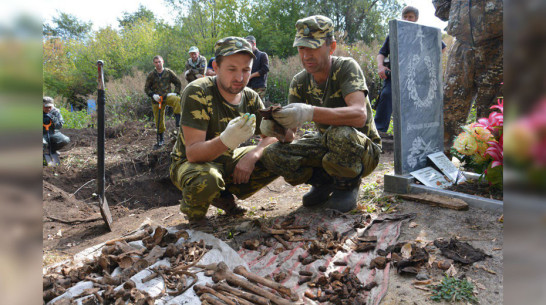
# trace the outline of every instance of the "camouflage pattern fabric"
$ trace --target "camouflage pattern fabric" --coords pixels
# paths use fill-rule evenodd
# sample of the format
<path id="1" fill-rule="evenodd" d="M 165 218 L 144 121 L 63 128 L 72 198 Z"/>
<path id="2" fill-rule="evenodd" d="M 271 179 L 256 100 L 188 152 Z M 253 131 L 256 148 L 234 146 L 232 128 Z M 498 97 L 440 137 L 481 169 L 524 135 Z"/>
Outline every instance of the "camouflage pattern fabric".
<path id="1" fill-rule="evenodd" d="M 245 52 L 255 58 L 252 48 L 248 41 L 240 37 L 230 36 L 222 39 L 216 42 L 214 49 L 215 49 L 215 57 L 222 56 L 228 56 L 240 52 Z"/>
<path id="2" fill-rule="evenodd" d="M 212 200 L 219 197 L 220 191 L 226 189 L 241 199 L 247 198 L 258 190 L 272 181 L 278 176 L 266 170 L 262 163 L 258 161 L 248 183 L 236 185 L 232 184 L 231 175 L 238 161 L 254 147 L 245 147 L 227 151 L 211 162 L 201 163 L 191 163 L 187 161 L 183 131 L 181 128 L 171 154 L 171 161 L 170 174 L 172 182 L 182 191 L 181 211 L 194 220 L 204 216 Z M 258 127 L 262 119 L 258 109 L 264 109 L 263 104 L 256 92 L 249 88 L 243 88 L 240 104 L 232 105 L 225 101 L 218 90 L 216 83 L 216 77 L 205 77 L 190 83 L 184 90 L 182 94 L 182 113 L 181 125 L 190 127 L 200 130 L 206 131 L 206 141 L 218 137 L 232 119 L 246 113 L 255 114 Z M 259 134 L 259 128 L 256 128 L 256 134 Z"/>
<path id="3" fill-rule="evenodd" d="M 495 102 L 500 93 L 501 85 L 503 78 L 503 39 L 496 39 L 485 45 L 473 48 L 469 45 L 456 40 L 451 49 L 447 65 L 444 88 L 444 150 L 448 153 L 455 137 L 462 131 L 460 127 L 465 124 L 474 100 L 478 118 L 489 116 L 490 108 Z"/>
<path id="4" fill-rule="evenodd" d="M 226 128 L 230 120 L 247 113 L 256 114 L 256 126 L 259 126 L 262 118 L 258 110 L 265 108 L 256 92 L 249 88 L 245 87 L 241 93 L 242 95 L 239 105 L 232 105 L 225 101 L 218 90 L 216 83 L 216 77 L 207 76 L 190 83 L 184 90 L 181 97 L 182 110 L 181 117 L 181 125 L 191 127 L 200 130 L 206 131 L 206 136 L 205 140 L 210 140 L 220 135 Z M 186 162 L 185 146 L 182 128 L 173 148 L 171 155 L 173 162 Z M 219 156 L 214 162 L 221 163 L 225 163 L 232 159 L 232 151 L 226 151 L 223 155 Z M 260 134 L 259 128 L 256 128 L 256 135 Z"/>
<path id="5" fill-rule="evenodd" d="M 446 68 L 444 90 L 444 148 L 447 153 L 451 149 L 453 138 L 461 131 L 459 127 L 465 124 L 474 99 L 478 117 L 488 116 L 490 106 L 494 104 L 496 98 L 500 93 L 501 83 L 503 79 L 503 0 L 478 1 L 454 0 L 432 0 L 436 10 L 435 15 L 441 19 L 448 22 L 447 33 L 457 38 L 450 50 Z"/>
<path id="6" fill-rule="evenodd" d="M 295 75 L 290 86 L 288 98 L 289 103 L 306 103 L 316 106 L 334 108 L 347 106 L 343 97 L 355 91 L 364 91 L 366 96 L 366 106 L 367 116 L 366 125 L 357 129 L 373 141 L 372 142 L 381 147 L 381 139 L 376 128 L 373 118 L 371 106 L 368 97 L 368 90 L 363 73 L 359 65 L 354 59 L 346 57 L 338 57 L 332 56 L 332 64 L 329 79 L 327 82 L 328 88 L 325 88 L 326 84 L 320 85 L 316 83 L 311 75 L 304 70 Z M 330 126 L 323 124 L 316 124 L 320 132 L 324 133 Z"/>
<path id="7" fill-rule="evenodd" d="M 313 168 L 322 168 L 331 176 L 345 178 L 353 178 L 369 175 L 377 166 L 381 152 L 380 146 L 372 142 L 366 135 L 352 127 L 346 126 L 330 126 L 323 134 L 316 132 L 308 133 L 301 139 L 289 144 L 277 143 L 268 146 L 264 151 L 261 160 L 268 170 L 281 176 L 292 185 L 307 183 L 313 174 Z"/>
<path id="8" fill-rule="evenodd" d="M 257 162 L 255 168 L 251 174 L 249 182 L 244 184 L 233 184 L 232 175 L 236 165 L 240 159 L 250 151 L 256 147 L 254 145 L 235 149 L 230 160 L 225 163 L 210 162 L 202 163 L 194 163 L 186 162 L 172 163 L 170 170 L 170 176 L 173 183 L 178 189 L 182 191 L 182 200 L 180 200 L 180 210 L 192 220 L 197 220 L 201 219 L 205 216 L 212 201 L 220 196 L 220 192 L 226 190 L 241 199 L 246 199 L 265 186 L 275 180 L 278 176 L 267 170 L 260 161 Z"/>
<path id="9" fill-rule="evenodd" d="M 165 111 L 167 105 L 173 108 L 173 114 L 181 114 L 181 100 L 180 96 L 170 96 L 163 100 L 162 105 L 160 116 L 159 128 L 158 133 L 162 133 L 166 130 L 165 119 Z M 152 103 L 154 120 L 154 124 L 158 124 L 158 119 L 157 117 L 159 109 L 159 103 Z"/>
<path id="10" fill-rule="evenodd" d="M 160 76 L 155 69 L 149 73 L 146 79 L 144 91 L 151 99 L 154 94 L 165 96 L 169 93 L 173 92 L 180 95 L 182 85 L 180 79 L 177 77 L 175 72 L 165 67 L 164 70 Z M 171 83 L 175 85 L 175 89 L 176 90 L 172 91 Z"/>
<path id="11" fill-rule="evenodd" d="M 477 1 L 459 0 L 432 0 L 436 10 L 435 15 L 443 21 L 449 21 L 446 29 L 448 34 L 460 41 L 468 44 L 479 45 L 492 39 L 503 37 L 503 0 L 497 0 Z M 468 6 L 471 2 L 472 7 Z"/>
<path id="12" fill-rule="evenodd" d="M 312 16 L 301 19 L 296 22 L 296 34 L 294 42 L 292 47 L 297 47 L 299 46 L 313 48 L 313 49 L 321 47 L 325 42 L 327 38 L 334 38 L 334 28 L 333 23 L 331 19 L 327 17 L 319 15 L 315 15 L 317 16 Z"/>
<path id="13" fill-rule="evenodd" d="M 206 59 L 204 56 L 200 55 L 198 58 L 197 62 L 192 62 L 194 61 L 190 58 L 188 59 L 185 65 L 185 71 L 189 71 L 185 75 L 186 81 L 190 82 L 196 79 L 203 77 L 205 74 L 207 63 Z"/>
<path id="14" fill-rule="evenodd" d="M 266 89 L 265 87 L 261 88 L 252 88 L 252 90 L 254 90 L 259 96 L 263 103 L 264 100 L 265 102 L 265 97 Z"/>

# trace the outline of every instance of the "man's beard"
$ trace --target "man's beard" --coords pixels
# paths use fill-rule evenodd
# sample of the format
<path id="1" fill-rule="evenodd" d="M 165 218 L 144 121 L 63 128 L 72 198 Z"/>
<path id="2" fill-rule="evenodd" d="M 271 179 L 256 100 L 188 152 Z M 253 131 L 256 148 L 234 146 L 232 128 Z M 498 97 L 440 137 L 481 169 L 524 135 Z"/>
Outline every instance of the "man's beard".
<path id="1" fill-rule="evenodd" d="M 227 87 L 220 81 L 218 81 L 219 86 L 223 89 L 222 90 L 226 91 L 231 94 L 237 94 L 243 91 L 245 87 L 244 85 L 240 87 L 242 88 L 237 90 L 231 87 Z"/>

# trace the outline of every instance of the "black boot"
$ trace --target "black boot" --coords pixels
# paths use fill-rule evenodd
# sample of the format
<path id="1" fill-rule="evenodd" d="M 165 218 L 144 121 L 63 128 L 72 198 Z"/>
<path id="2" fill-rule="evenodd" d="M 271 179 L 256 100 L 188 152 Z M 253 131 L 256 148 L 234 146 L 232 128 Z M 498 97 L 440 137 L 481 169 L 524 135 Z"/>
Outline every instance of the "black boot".
<path id="1" fill-rule="evenodd" d="M 361 179 L 361 175 L 354 178 L 333 177 L 334 181 L 334 189 L 331 196 L 325 204 L 323 208 L 328 208 L 337 210 L 343 213 L 348 212 L 356 208 L 359 192 Z"/>
<path id="2" fill-rule="evenodd" d="M 214 199 L 211 205 L 225 211 L 226 215 L 230 216 L 239 215 L 246 213 L 246 209 L 236 204 L 234 196 L 230 192 L 226 191 L 222 191 L 219 198 Z"/>
<path id="3" fill-rule="evenodd" d="M 175 125 L 178 129 L 180 126 L 180 124 L 181 114 L 175 114 Z"/>
<path id="4" fill-rule="evenodd" d="M 323 168 L 313 168 L 313 174 L 307 183 L 311 185 L 311 190 L 302 197 L 302 202 L 303 206 L 309 207 L 316 206 L 320 205 L 327 201 L 334 188 L 333 183 L 333 178 L 326 173 Z"/>
<path id="5" fill-rule="evenodd" d="M 158 146 L 163 146 L 164 144 L 164 133 L 160 133 L 159 136 Z"/>

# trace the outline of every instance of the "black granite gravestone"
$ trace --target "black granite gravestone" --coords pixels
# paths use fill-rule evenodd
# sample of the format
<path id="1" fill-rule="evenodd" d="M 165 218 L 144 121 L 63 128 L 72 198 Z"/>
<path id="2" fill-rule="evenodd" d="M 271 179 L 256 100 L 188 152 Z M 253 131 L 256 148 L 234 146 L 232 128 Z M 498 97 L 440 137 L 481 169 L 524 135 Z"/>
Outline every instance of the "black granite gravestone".
<path id="1" fill-rule="evenodd" d="M 404 175 L 427 166 L 427 155 L 437 152 L 443 151 L 443 102 L 441 68 L 441 33 L 439 29 L 399 20 L 393 20 L 389 22 L 390 28 L 390 50 L 392 76 L 392 100 L 393 104 L 395 175 Z"/>

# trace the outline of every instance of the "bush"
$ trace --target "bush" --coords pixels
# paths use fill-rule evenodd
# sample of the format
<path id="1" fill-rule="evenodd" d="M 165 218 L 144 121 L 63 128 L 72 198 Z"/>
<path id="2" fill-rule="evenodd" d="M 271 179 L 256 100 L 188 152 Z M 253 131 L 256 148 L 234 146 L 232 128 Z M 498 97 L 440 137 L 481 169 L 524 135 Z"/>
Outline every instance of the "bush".
<path id="1" fill-rule="evenodd" d="M 93 118 L 89 115 L 88 115 L 86 110 L 77 111 L 71 112 L 67 109 L 63 107 L 60 107 L 59 110 L 65 122 L 63 125 L 63 128 L 67 128 L 76 129 L 86 128 L 93 122 Z"/>
<path id="2" fill-rule="evenodd" d="M 151 104 L 149 97 L 145 94 L 144 89 L 147 73 L 139 70 L 133 69 L 130 74 L 106 84 L 106 95 L 105 114 L 107 118 L 106 123 L 109 126 L 114 126 L 127 121 L 150 120 L 153 116 Z"/>

